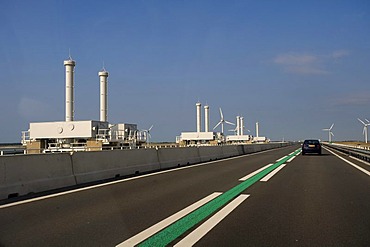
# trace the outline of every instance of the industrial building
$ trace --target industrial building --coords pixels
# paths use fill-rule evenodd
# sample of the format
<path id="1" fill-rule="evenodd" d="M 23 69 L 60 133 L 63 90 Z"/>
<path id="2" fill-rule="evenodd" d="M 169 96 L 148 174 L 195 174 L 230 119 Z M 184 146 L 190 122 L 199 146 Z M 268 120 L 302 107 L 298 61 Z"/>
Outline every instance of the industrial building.
<path id="1" fill-rule="evenodd" d="M 65 73 L 65 121 L 51 122 L 42 122 L 30 123 L 28 131 L 22 131 L 22 143 L 26 148 L 28 153 L 53 152 L 87 151 L 100 150 L 104 148 L 125 147 L 136 147 L 146 143 L 148 136 L 147 131 L 142 131 L 138 130 L 137 125 L 125 123 L 111 124 L 108 121 L 108 79 L 109 73 L 103 68 L 98 74 L 100 85 L 100 121 L 94 120 L 76 121 L 74 117 L 74 77 L 76 62 L 70 57 L 64 61 Z"/>

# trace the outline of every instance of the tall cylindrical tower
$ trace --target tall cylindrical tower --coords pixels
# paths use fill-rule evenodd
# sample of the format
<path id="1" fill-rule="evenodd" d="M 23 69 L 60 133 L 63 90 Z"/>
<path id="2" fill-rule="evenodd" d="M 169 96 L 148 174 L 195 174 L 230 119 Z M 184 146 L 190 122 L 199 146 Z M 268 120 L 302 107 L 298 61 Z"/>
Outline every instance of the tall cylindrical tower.
<path id="1" fill-rule="evenodd" d="M 237 116 L 236 119 L 236 131 L 237 129 L 236 133 L 239 137 L 240 133 L 240 116 Z"/>
<path id="2" fill-rule="evenodd" d="M 256 137 L 259 137 L 259 124 L 260 123 L 256 122 Z"/>
<path id="3" fill-rule="evenodd" d="M 207 104 L 205 107 L 204 105 L 205 115 L 205 132 L 209 132 L 209 123 L 210 125 L 209 116 L 209 107 Z"/>
<path id="4" fill-rule="evenodd" d="M 66 106 L 65 110 L 66 112 L 65 121 L 73 121 L 74 119 L 74 68 L 76 64 L 76 62 L 70 58 L 69 59 L 64 61 L 65 71 L 66 91 Z"/>
<path id="5" fill-rule="evenodd" d="M 197 102 L 199 103 L 196 103 L 197 119 L 197 132 L 201 132 L 201 103 Z"/>
<path id="6" fill-rule="evenodd" d="M 244 117 L 240 117 L 240 135 L 244 135 Z"/>
<path id="7" fill-rule="evenodd" d="M 108 102 L 107 95 L 107 85 L 108 81 L 107 80 L 109 73 L 104 69 L 98 73 L 100 80 L 100 121 L 102 122 L 106 122 L 108 119 L 108 115 L 107 117 L 108 112 L 107 107 Z"/>

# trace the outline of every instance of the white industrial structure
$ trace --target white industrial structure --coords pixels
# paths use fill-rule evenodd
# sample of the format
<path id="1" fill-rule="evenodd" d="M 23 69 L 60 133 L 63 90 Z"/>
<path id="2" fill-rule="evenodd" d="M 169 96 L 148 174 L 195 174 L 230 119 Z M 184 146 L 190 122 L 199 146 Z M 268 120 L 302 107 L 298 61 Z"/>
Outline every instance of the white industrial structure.
<path id="1" fill-rule="evenodd" d="M 260 137 L 259 134 L 259 122 L 256 122 L 256 135 L 253 139 L 253 142 L 257 143 L 270 142 L 268 141 L 270 140 L 265 137 Z"/>
<path id="2" fill-rule="evenodd" d="M 220 143 L 222 139 L 218 133 L 210 132 L 209 131 L 209 107 L 208 105 L 204 106 L 205 115 L 204 128 L 205 132 L 202 132 L 201 126 L 202 122 L 201 111 L 201 103 L 197 101 L 196 106 L 196 132 L 182 132 L 181 135 L 176 137 L 176 143 L 178 143 L 182 146 L 201 145 L 205 145 L 216 144 Z"/>
<path id="3" fill-rule="evenodd" d="M 229 143 L 246 143 L 251 142 L 253 137 L 250 135 L 244 135 L 244 118 L 240 116 L 237 116 L 236 119 L 236 128 L 233 130 L 231 131 L 234 131 L 235 135 L 230 135 L 226 136 L 226 142 Z"/>
<path id="4" fill-rule="evenodd" d="M 333 131 L 332 133 L 332 129 L 334 125 L 334 123 L 333 123 L 330 128 L 324 129 L 322 130 L 324 131 L 328 131 L 328 137 L 329 135 L 328 140 L 330 144 L 332 141 L 332 136 L 334 136 Z"/>
<path id="5" fill-rule="evenodd" d="M 360 119 L 358 118 L 359 121 L 364 125 L 363 132 L 365 140 L 365 143 L 368 143 L 368 126 L 370 125 L 370 121 L 367 119 L 364 120 L 368 123 L 366 123 Z"/>
<path id="6" fill-rule="evenodd" d="M 108 101 L 107 94 L 107 80 L 109 73 L 103 67 L 103 70 L 98 73 L 100 80 L 100 121 L 103 122 L 107 122 L 108 120 L 107 111 L 108 113 L 108 104 L 107 99 Z"/>
<path id="7" fill-rule="evenodd" d="M 205 117 L 205 132 L 209 132 L 210 120 L 209 110 L 209 106 L 207 104 L 205 107 L 204 105 Z"/>
<path id="8" fill-rule="evenodd" d="M 30 123 L 30 127 L 28 131 L 22 132 L 22 142 L 27 148 L 28 153 L 38 153 L 42 151 L 47 152 L 79 151 L 94 150 L 100 150 L 104 147 L 136 147 L 146 142 L 148 137 L 148 133 L 141 133 L 144 131 L 139 131 L 136 124 L 129 124 L 125 123 L 113 124 L 108 124 L 108 111 L 107 80 L 109 73 L 104 69 L 98 73 L 100 81 L 100 121 L 91 120 L 79 121 L 74 121 L 74 70 L 76 63 L 70 56 L 69 59 L 64 61 L 65 71 L 65 83 L 66 87 L 65 98 L 65 121 L 51 122 L 46 122 Z"/>
<path id="9" fill-rule="evenodd" d="M 74 119 L 74 68 L 76 64 L 74 60 L 73 61 L 71 57 L 69 57 L 69 59 L 64 61 L 65 71 L 66 91 L 66 104 L 65 108 L 66 114 L 65 120 L 66 122 L 73 121 Z"/>

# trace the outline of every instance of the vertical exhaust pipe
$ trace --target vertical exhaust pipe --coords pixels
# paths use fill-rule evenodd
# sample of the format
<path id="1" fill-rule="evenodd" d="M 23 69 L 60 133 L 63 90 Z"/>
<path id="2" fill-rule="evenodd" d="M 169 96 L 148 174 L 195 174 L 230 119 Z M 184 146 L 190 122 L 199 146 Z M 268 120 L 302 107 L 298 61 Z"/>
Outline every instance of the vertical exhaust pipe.
<path id="1" fill-rule="evenodd" d="M 244 117 L 240 117 L 240 135 L 244 135 Z"/>
<path id="2" fill-rule="evenodd" d="M 66 96 L 65 101 L 66 105 L 65 110 L 66 111 L 65 120 L 66 122 L 75 120 L 74 119 L 74 68 L 76 64 L 74 60 L 73 61 L 71 57 L 69 57 L 69 59 L 64 61 L 65 71 L 66 92 Z"/>
<path id="3" fill-rule="evenodd" d="M 197 102 L 199 103 L 196 103 L 197 121 L 197 132 L 201 132 L 201 103 Z"/>
<path id="4" fill-rule="evenodd" d="M 205 107 L 204 105 L 205 115 L 205 132 L 209 132 L 209 123 L 210 125 L 209 116 L 209 107 L 207 104 Z"/>
<path id="5" fill-rule="evenodd" d="M 107 80 L 109 73 L 103 67 L 103 70 L 98 73 L 100 81 L 100 121 L 103 122 L 107 122 L 108 118 L 108 111 L 107 106 L 108 102 L 107 95 Z"/>

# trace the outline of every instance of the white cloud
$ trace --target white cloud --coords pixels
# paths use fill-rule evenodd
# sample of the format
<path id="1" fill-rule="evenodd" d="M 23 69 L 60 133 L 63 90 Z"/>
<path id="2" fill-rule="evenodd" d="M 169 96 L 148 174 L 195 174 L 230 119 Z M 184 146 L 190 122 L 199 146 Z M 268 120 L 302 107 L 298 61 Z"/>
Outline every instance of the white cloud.
<path id="1" fill-rule="evenodd" d="M 288 54 L 283 54 L 279 55 L 274 59 L 274 63 L 280 65 L 286 72 L 290 73 L 310 75 L 322 75 L 330 73 L 327 71 L 321 66 L 320 61 L 320 57 L 310 54 L 302 54 L 286 53 Z"/>
<path id="2" fill-rule="evenodd" d="M 369 98 L 370 92 L 368 91 L 364 91 L 366 92 L 354 92 L 346 95 L 342 95 L 341 97 L 336 98 L 332 100 L 332 104 L 335 106 L 366 106 L 370 105 L 370 96 Z"/>
<path id="3" fill-rule="evenodd" d="M 331 56 L 332 58 L 337 59 L 347 56 L 350 54 L 349 51 L 345 50 L 336 50 L 338 51 L 334 51 Z"/>
<path id="4" fill-rule="evenodd" d="M 290 73 L 308 75 L 326 75 L 332 73 L 326 69 L 327 65 L 349 55 L 349 51 L 345 50 L 336 50 L 329 54 L 324 55 L 320 55 L 304 53 L 289 53 L 281 54 L 277 56 L 273 59 L 273 62 L 281 67 L 285 72 Z"/>

